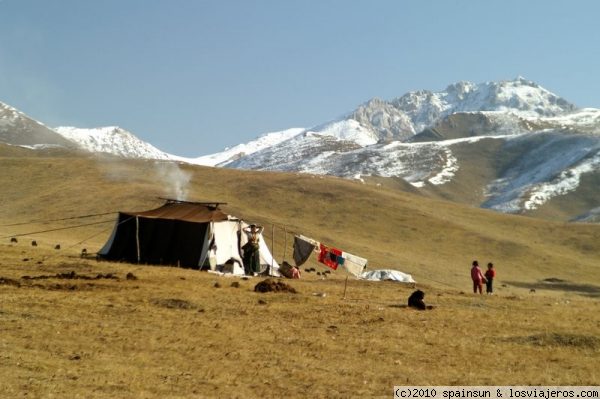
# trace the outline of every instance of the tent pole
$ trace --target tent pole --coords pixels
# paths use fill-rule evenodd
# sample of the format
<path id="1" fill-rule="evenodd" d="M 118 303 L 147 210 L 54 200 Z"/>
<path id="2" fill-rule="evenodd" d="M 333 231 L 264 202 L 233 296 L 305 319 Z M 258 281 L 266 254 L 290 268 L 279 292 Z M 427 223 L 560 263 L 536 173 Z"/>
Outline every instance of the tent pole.
<path id="1" fill-rule="evenodd" d="M 136 216 L 136 236 L 137 256 L 137 263 L 139 264 L 141 260 L 140 240 L 139 235 L 139 218 L 140 217 Z"/>
<path id="2" fill-rule="evenodd" d="M 271 248 L 273 248 L 272 260 L 271 265 L 269 272 L 269 276 L 271 276 L 273 275 L 274 263 L 274 252 L 275 248 L 274 243 L 274 235 L 275 227 L 273 223 L 272 226 L 272 243 Z"/>
<path id="3" fill-rule="evenodd" d="M 346 293 L 348 280 L 348 276 L 347 274 L 345 281 L 344 290 L 343 299 L 346 299 Z"/>
<path id="4" fill-rule="evenodd" d="M 287 230 L 285 225 L 284 228 L 284 241 L 283 258 L 282 263 L 285 262 L 286 256 L 287 238 Z"/>

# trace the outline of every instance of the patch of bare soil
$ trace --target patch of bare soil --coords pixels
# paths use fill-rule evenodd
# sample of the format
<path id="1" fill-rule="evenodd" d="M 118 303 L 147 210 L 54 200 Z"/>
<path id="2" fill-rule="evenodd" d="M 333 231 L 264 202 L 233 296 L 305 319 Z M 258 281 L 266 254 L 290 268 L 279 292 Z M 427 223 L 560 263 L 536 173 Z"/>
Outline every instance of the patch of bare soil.
<path id="1" fill-rule="evenodd" d="M 73 271 L 66 273 L 60 273 L 53 275 L 27 276 L 23 276 L 22 279 L 27 280 L 57 279 L 71 279 L 92 280 L 109 279 L 118 280 L 119 278 L 115 275 L 111 273 L 102 274 L 98 274 L 94 276 L 80 275 Z"/>
<path id="2" fill-rule="evenodd" d="M 8 285 L 18 287 L 22 286 L 20 285 L 22 284 L 18 281 L 13 279 L 2 277 L 0 277 L 0 285 Z"/>
<path id="3" fill-rule="evenodd" d="M 151 301 L 154 305 L 171 309 L 195 310 L 199 307 L 195 304 L 186 300 L 178 299 L 174 298 L 164 299 L 160 299 L 156 298 Z"/>
<path id="4" fill-rule="evenodd" d="M 86 281 L 106 279 L 111 280 L 120 280 L 117 276 L 111 273 L 92 275 L 94 276 L 81 275 L 72 271 L 67 273 L 60 273 L 52 275 L 27 276 L 22 276 L 20 280 L 13 279 L 4 277 L 0 277 L 0 285 L 8 285 L 20 288 L 36 288 L 48 290 L 60 290 L 69 291 L 90 290 L 98 288 L 106 288 L 108 286 L 91 283 L 78 284 L 74 283 L 55 283 L 49 282 L 45 284 L 38 283 L 37 281 L 44 280 L 58 279 L 67 280 L 84 280 Z"/>
<path id="5" fill-rule="evenodd" d="M 255 286 L 254 291 L 262 293 L 271 292 L 282 292 L 297 293 L 296 289 L 285 283 L 280 281 L 276 281 L 272 279 L 267 279 L 260 282 Z"/>
<path id="6" fill-rule="evenodd" d="M 92 290 L 97 288 L 101 288 L 102 286 L 95 284 L 90 283 L 84 284 L 67 284 L 53 283 L 51 284 L 33 284 L 29 286 L 31 287 L 38 288 L 53 291 L 73 291 Z"/>
<path id="7" fill-rule="evenodd" d="M 584 296 L 600 298 L 600 286 L 591 284 L 572 283 L 558 278 L 546 278 L 546 279 L 533 283 L 513 281 L 507 281 L 507 284 L 517 287 L 529 289 L 531 293 L 539 290 L 573 292 Z"/>
<path id="8" fill-rule="evenodd" d="M 600 348 L 600 338 L 590 335 L 565 334 L 561 333 L 543 333 L 545 334 L 540 334 L 522 337 L 516 337 L 509 339 L 509 341 L 537 346 L 550 347 L 572 347 L 584 349 L 595 349 Z"/>

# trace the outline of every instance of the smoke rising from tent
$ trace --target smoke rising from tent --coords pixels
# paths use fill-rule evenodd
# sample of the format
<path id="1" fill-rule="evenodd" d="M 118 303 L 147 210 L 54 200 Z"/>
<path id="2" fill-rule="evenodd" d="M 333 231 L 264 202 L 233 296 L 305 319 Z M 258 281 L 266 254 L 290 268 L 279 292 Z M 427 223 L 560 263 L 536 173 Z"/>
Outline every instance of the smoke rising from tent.
<path id="1" fill-rule="evenodd" d="M 176 162 L 155 162 L 154 168 L 158 178 L 165 184 L 167 191 L 166 195 L 170 198 L 172 198 L 183 201 L 187 199 L 188 191 L 188 186 L 192 176 L 192 173 L 182 170 Z"/>
<path id="2" fill-rule="evenodd" d="M 104 154 L 97 154 L 96 159 L 104 176 L 113 181 L 122 182 L 135 182 L 139 181 L 140 173 L 146 178 L 151 180 L 158 187 L 162 187 L 162 196 L 183 201 L 187 199 L 189 191 L 189 184 L 192 177 L 192 173 L 181 169 L 178 163 L 170 161 L 152 161 L 134 165 L 128 162 L 123 162 L 122 158 L 117 157 Z"/>

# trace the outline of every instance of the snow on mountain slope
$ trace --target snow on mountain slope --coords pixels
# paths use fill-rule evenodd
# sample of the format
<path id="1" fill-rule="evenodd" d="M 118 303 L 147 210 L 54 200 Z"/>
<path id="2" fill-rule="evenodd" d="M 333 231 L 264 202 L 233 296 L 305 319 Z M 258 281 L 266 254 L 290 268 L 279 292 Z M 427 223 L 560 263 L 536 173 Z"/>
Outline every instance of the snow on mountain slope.
<path id="1" fill-rule="evenodd" d="M 503 166 L 497 164 L 499 178 L 489 182 L 486 189 L 487 199 L 481 206 L 504 212 L 520 212 L 535 209 L 550 201 L 553 197 L 577 190 L 583 174 L 600 171 L 599 149 L 600 139 L 600 109 L 579 109 L 565 100 L 536 84 L 521 78 L 510 81 L 480 83 L 458 82 L 439 92 L 425 91 L 412 92 L 391 101 L 372 99 L 344 117 L 307 130 L 293 137 L 221 165 L 234 168 L 301 172 L 319 174 L 329 174 L 349 178 L 364 176 L 401 177 L 417 187 L 450 183 L 465 160 L 456 156 L 453 151 L 454 144 L 468 145 L 488 138 L 496 147 L 499 139 L 503 144 L 497 160 L 510 159 L 510 163 Z"/>
<path id="2" fill-rule="evenodd" d="M 54 130 L 65 138 L 77 144 L 86 151 L 97 153 L 105 153 L 130 158 L 141 158 L 165 160 L 172 160 L 172 156 L 143 141 L 131 133 L 119 127 L 111 126 L 113 127 L 105 127 L 89 129 L 72 127 L 57 127 Z"/>
<path id="3" fill-rule="evenodd" d="M 254 153 L 261 150 L 278 144 L 283 141 L 287 140 L 299 134 L 305 130 L 304 128 L 291 128 L 283 131 L 273 132 L 262 135 L 256 139 L 247 143 L 237 145 L 215 154 L 203 156 L 196 158 L 179 158 L 183 160 L 200 165 L 211 166 L 221 166 L 240 158 Z"/>
<path id="4" fill-rule="evenodd" d="M 576 189 L 579 185 L 582 174 L 600 170 L 600 141 L 597 137 L 589 135 L 574 135 L 553 131 L 523 135 L 515 137 L 505 143 L 506 154 L 511 152 L 515 146 L 522 152 L 503 173 L 501 177 L 490 184 L 487 188 L 487 195 L 489 199 L 481 206 L 503 212 L 516 213 L 522 210 L 533 210 L 545 203 L 553 197 L 565 194 Z"/>
<path id="5" fill-rule="evenodd" d="M 482 83 L 458 82 L 441 91 L 414 91 L 389 101 L 378 99 L 369 100 L 344 116 L 309 129 L 295 128 L 265 134 L 252 141 L 229 148 L 219 153 L 193 158 L 178 157 L 162 151 L 118 127 L 92 129 L 58 128 L 54 132 L 11 107 L 0 103 L 0 141 L 36 148 L 52 145 L 77 146 L 91 152 L 108 153 L 123 157 L 154 159 L 233 168 L 327 174 L 350 178 L 365 176 L 401 177 L 416 187 L 452 184 L 458 177 L 484 185 L 475 189 L 484 190 L 487 196 L 480 206 L 504 212 L 517 213 L 539 208 L 557 196 L 576 191 L 582 182 L 597 179 L 582 179 L 582 175 L 600 172 L 600 109 L 580 109 L 535 83 L 519 77 L 515 80 Z M 493 180 L 482 181 L 479 176 L 464 176 L 456 173 L 469 161 L 470 145 L 483 150 L 491 157 L 487 176 L 495 176 Z M 594 187 L 587 187 L 586 206 L 593 202 Z M 587 210 L 582 205 L 580 215 L 587 215 Z"/>
<path id="6" fill-rule="evenodd" d="M 548 125 L 555 128 L 571 129 L 575 129 L 579 131 L 592 133 L 596 134 L 600 134 L 600 109 L 588 108 L 577 110 L 571 113 L 553 117 L 548 117 L 540 119 L 539 122 L 544 125 Z"/>
<path id="7" fill-rule="evenodd" d="M 72 143 L 64 138 L 41 123 L 35 120 L 18 110 L 4 103 L 0 102 L 0 141 L 7 144 L 40 149 L 54 147 L 67 147 L 72 146 Z"/>

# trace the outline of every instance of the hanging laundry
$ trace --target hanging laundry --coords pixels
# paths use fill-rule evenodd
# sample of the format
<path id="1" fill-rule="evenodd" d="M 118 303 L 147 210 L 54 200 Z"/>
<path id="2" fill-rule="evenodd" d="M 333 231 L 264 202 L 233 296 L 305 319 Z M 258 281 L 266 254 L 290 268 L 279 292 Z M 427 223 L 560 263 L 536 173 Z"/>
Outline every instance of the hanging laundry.
<path id="1" fill-rule="evenodd" d="M 320 243 L 320 251 L 318 257 L 318 261 L 324 264 L 334 270 L 337 270 L 338 265 L 340 264 L 340 258 L 343 265 L 344 261 L 342 255 L 342 251 L 338 249 L 334 248 L 328 247 Z"/>
<path id="2" fill-rule="evenodd" d="M 319 243 L 309 238 L 305 237 L 301 235 L 294 236 L 294 251 L 293 256 L 296 266 L 299 267 L 307 261 L 311 254 L 319 244 Z"/>
<path id="3" fill-rule="evenodd" d="M 350 273 L 357 277 L 361 277 L 363 271 L 367 264 L 368 260 L 351 254 L 346 252 L 342 252 L 342 256 L 345 261 L 344 265 L 348 271 Z"/>

